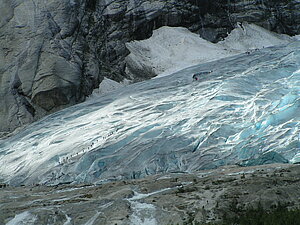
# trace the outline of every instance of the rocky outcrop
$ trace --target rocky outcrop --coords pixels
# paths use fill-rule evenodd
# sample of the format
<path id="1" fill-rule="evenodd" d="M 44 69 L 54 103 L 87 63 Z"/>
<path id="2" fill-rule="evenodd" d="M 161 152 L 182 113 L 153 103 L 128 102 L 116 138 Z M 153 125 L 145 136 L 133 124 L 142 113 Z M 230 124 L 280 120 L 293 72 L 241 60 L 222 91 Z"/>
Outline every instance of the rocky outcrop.
<path id="1" fill-rule="evenodd" d="M 7 224 L 56 224 L 101 224 L 106 225 L 116 224 L 120 225 L 155 224 L 163 225 L 172 224 L 205 224 L 209 222 L 216 224 L 226 218 L 234 218 L 244 215 L 246 211 L 262 207 L 269 215 L 270 211 L 282 207 L 289 209 L 299 209 L 300 185 L 299 177 L 300 169 L 299 165 L 276 164 L 243 168 L 234 166 L 226 167 L 215 170 L 201 171 L 193 173 L 179 174 L 170 174 L 150 176 L 144 179 L 136 180 L 117 181 L 96 185 L 89 185 L 85 184 L 77 185 L 35 186 L 15 187 L 4 186 L 0 190 L 0 224 Z M 293 218 L 297 222 L 299 211 Z M 256 216 L 253 212 L 252 216 L 262 217 L 260 213 Z M 244 223 L 250 220 L 247 217 Z M 281 212 L 282 217 L 287 218 Z"/>
<path id="2" fill-rule="evenodd" d="M 0 42 L 1 49 L 0 50 L 0 103 L 2 106 L 0 109 L 0 131 L 11 131 L 15 128 L 31 122 L 51 112 L 83 100 L 85 95 L 90 93 L 89 89 L 93 84 L 90 77 L 83 71 L 82 60 L 84 49 L 79 32 L 79 28 L 85 13 L 85 6 L 71 1 L 49 1 L 45 2 L 33 1 L 12 1 L 2 0 L 1 5 L 5 5 L 1 12 L 0 33 L 1 37 Z"/>
<path id="3" fill-rule="evenodd" d="M 125 73 L 125 58 L 129 52 L 126 48 L 125 43 L 134 40 L 140 40 L 150 37 L 153 30 L 162 26 L 183 26 L 209 40 L 215 42 L 221 40 L 233 29 L 236 22 L 246 21 L 260 25 L 273 31 L 293 35 L 299 33 L 300 15 L 300 4 L 297 0 L 283 1 L 274 0 L 266 1 L 248 0 L 250 1 L 224 0 L 213 1 L 205 0 L 172 0 L 168 1 L 156 0 L 59 0 L 42 1 L 0 0 L 1 7 L 0 32 L 0 132 L 11 132 L 16 128 L 29 123 L 47 114 L 68 106 L 82 101 L 97 87 L 104 77 L 120 82 L 125 78 L 135 81 L 143 80 L 147 78 L 140 74 L 129 75 Z"/>

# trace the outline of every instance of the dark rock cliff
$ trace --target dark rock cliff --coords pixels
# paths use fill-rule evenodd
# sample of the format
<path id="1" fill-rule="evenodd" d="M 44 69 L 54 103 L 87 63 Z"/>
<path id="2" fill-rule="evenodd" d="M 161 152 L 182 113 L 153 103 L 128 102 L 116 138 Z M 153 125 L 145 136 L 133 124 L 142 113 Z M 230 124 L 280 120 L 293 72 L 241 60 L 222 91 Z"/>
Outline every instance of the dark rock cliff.
<path id="1" fill-rule="evenodd" d="M 27 124 L 50 113 L 82 101 L 97 87 L 104 77 L 121 82 L 124 78 L 134 81 L 139 81 L 149 78 L 140 74 L 135 74 L 133 78 L 125 73 L 125 58 L 129 53 L 124 44 L 129 41 L 145 39 L 151 36 L 153 30 L 162 26 L 184 26 L 208 40 L 216 42 L 224 38 L 234 27 L 237 22 L 247 21 L 264 27 L 270 30 L 291 35 L 299 34 L 300 27 L 300 2 L 296 0 L 283 1 L 275 0 L 251 0 L 247 1 L 229 0 L 170 0 L 166 1 L 158 0 L 54 0 L 43 2 L 32 0 L 0 0 L 0 105 L 0 136 L 17 128 Z"/>

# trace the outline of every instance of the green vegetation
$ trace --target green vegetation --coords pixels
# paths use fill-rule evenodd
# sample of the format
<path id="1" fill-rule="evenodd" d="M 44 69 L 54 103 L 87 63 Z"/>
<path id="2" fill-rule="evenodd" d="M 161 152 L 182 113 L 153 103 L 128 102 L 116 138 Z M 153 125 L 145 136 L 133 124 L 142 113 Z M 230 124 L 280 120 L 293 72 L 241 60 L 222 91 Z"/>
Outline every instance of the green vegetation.
<path id="1" fill-rule="evenodd" d="M 272 211 L 267 211 L 260 207 L 257 209 L 252 209 L 248 210 L 242 215 L 238 217 L 230 218 L 224 218 L 224 222 L 220 224 L 223 225 L 230 225 L 234 224 L 243 225 L 300 225 L 300 209 L 289 210 L 285 207 L 276 207 L 278 208 Z"/>
<path id="2" fill-rule="evenodd" d="M 245 211 L 238 216 L 232 217 L 227 217 L 223 218 L 223 222 L 213 223 L 204 223 L 196 222 L 190 219 L 182 224 L 187 225 L 300 225 L 300 209 L 289 210 L 285 207 L 279 206 L 274 210 L 270 211 L 264 210 L 261 206 L 257 209 L 250 209 Z"/>

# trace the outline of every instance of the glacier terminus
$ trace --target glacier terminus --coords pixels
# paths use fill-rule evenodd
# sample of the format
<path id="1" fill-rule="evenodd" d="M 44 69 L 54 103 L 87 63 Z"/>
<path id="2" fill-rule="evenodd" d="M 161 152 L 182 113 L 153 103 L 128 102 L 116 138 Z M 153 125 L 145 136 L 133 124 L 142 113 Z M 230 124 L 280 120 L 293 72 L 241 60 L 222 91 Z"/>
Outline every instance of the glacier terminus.
<path id="1" fill-rule="evenodd" d="M 153 174 L 171 172 L 191 172 L 203 169 L 211 169 L 226 165 L 236 164 L 244 166 L 278 162 L 283 163 L 300 163 L 300 145 L 299 141 L 300 121 L 300 42 L 296 41 L 285 45 L 260 49 L 249 54 L 242 54 L 190 67 L 168 76 L 129 85 L 118 90 L 52 114 L 32 124 L 17 134 L 0 141 L 0 181 L 13 185 L 76 183 L 84 182 L 91 183 L 100 183 L 104 181 L 128 178 L 138 178 Z M 204 75 L 198 81 L 194 82 L 191 75 L 203 71 L 213 71 Z"/>

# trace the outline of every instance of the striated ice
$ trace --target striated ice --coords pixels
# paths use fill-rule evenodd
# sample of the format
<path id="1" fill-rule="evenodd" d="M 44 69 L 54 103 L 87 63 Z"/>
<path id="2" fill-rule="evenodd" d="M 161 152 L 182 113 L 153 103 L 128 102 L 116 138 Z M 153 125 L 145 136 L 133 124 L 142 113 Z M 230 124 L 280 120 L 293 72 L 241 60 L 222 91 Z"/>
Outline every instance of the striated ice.
<path id="1" fill-rule="evenodd" d="M 296 163 L 300 161 L 300 146 L 299 142 L 300 124 L 300 42 L 295 42 L 284 46 L 266 48 L 247 54 L 243 54 L 188 68 L 169 76 L 134 84 L 53 114 L 31 125 L 16 135 L 0 141 L 0 180 L 14 185 L 39 183 L 52 184 L 63 182 L 96 182 L 126 178 L 137 178 L 156 173 L 175 172 L 186 172 L 217 167 L 230 164 L 251 165 L 259 163 L 286 162 Z M 202 77 L 199 82 L 192 82 L 192 73 L 213 70 L 213 72 Z"/>

